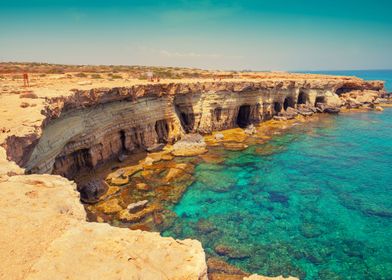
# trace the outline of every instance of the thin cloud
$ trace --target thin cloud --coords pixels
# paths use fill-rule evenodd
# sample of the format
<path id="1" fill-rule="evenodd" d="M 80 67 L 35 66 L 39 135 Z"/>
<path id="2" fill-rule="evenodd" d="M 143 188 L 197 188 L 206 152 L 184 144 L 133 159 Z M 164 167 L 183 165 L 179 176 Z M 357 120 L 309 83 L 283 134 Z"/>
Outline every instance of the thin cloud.
<path id="1" fill-rule="evenodd" d="M 242 56 L 228 56 L 221 54 L 207 54 L 192 52 L 183 53 L 177 52 L 172 52 L 165 50 L 159 50 L 159 54 L 165 57 L 174 58 L 209 58 L 213 59 L 230 58 L 242 58 Z"/>

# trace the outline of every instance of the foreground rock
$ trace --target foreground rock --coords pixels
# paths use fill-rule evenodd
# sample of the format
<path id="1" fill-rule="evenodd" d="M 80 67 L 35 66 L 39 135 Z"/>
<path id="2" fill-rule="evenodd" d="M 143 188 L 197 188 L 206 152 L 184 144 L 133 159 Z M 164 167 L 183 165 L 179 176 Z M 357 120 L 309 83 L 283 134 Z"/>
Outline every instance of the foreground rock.
<path id="1" fill-rule="evenodd" d="M 76 185 L 63 177 L 51 175 L 7 175 L 4 180 L 0 182 L 0 190 L 2 194 L 0 201 L 1 216 L 0 225 L 2 229 L 0 233 L 0 279 L 35 279 L 39 280 L 48 279 L 207 279 L 207 269 L 204 252 L 199 241 L 186 239 L 179 241 L 172 238 L 163 238 L 157 233 L 152 233 L 113 227 L 107 224 L 87 223 L 85 211 L 79 200 L 79 194 L 76 190 Z M 1 171 L 0 175 L 19 173 L 11 168 Z"/>
<path id="2" fill-rule="evenodd" d="M 86 214 L 79 198 L 75 183 L 59 176 L 51 175 L 23 175 L 23 170 L 5 160 L 4 153 L 0 153 L 0 190 L 2 194 L 0 200 L 1 226 L 0 239 L 0 279 L 22 280 L 83 279 L 176 279 L 203 280 L 207 279 L 207 266 L 203 249 L 199 241 L 187 239 L 182 241 L 171 238 L 163 238 L 157 233 L 113 227 L 107 224 L 91 223 L 86 222 Z M 242 279 L 247 274 L 219 260 L 211 263 L 211 279 L 231 279 L 228 274 Z M 129 205 L 127 211 L 146 206 L 146 200 Z M 280 278 L 254 278 L 258 279 L 282 279 Z"/>
<path id="3" fill-rule="evenodd" d="M 0 128 L 0 145 L 6 148 L 8 158 L 15 161 L 32 173 L 53 173 L 72 179 L 82 168 L 93 169 L 113 159 L 123 160 L 125 155 L 131 155 L 141 151 L 158 152 L 163 143 L 173 144 L 187 133 L 197 133 L 206 134 L 215 131 L 248 126 L 280 114 L 290 120 L 297 112 L 298 105 L 314 106 L 319 103 L 338 108 L 347 94 L 347 101 L 355 99 L 360 105 L 375 101 L 377 96 L 385 95 L 384 84 L 379 81 L 366 81 L 353 77 L 345 77 L 281 73 L 250 74 L 246 79 L 239 78 L 219 81 L 199 80 L 158 83 L 134 82 L 120 80 L 101 87 L 96 85 L 97 81 L 90 85 L 84 85 L 75 90 L 75 83 L 70 83 L 68 88 L 64 86 L 64 80 L 50 85 L 31 87 L 36 99 L 26 99 L 5 88 L 6 94 L 0 95 L 0 117 L 2 121 Z M 203 147 L 198 145 L 187 145 L 195 154 L 204 152 Z M 185 149 L 176 153 L 185 155 Z M 26 100 L 30 106 L 23 105 Z M 17 89 L 20 94 L 24 89 Z"/>

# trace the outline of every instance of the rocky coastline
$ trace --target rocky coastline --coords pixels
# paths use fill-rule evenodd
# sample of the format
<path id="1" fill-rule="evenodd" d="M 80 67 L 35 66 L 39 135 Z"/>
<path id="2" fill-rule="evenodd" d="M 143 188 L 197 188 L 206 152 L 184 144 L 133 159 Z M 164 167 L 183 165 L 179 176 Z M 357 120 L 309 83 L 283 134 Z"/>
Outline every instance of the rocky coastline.
<path id="1" fill-rule="evenodd" d="M 256 141 L 268 141 L 272 133 L 283 131 L 295 123 L 317 120 L 318 113 L 334 114 L 348 110 L 382 110 L 383 103 L 389 103 L 382 81 L 367 82 L 354 77 L 342 77 L 294 75 L 283 79 L 260 79 L 231 81 L 134 85 L 130 87 L 97 88 L 68 91 L 64 94 L 54 95 L 38 92 L 37 98 L 18 98 L 19 103 L 29 100 L 37 104 L 24 109 L 39 115 L 34 123 L 7 123 L 1 128 L 0 149 L 0 185 L 6 196 L 0 200 L 5 217 L 3 227 L 19 231 L 17 242 L 10 242 L 11 232 L 2 234 L 0 238 L 8 246 L 2 247 L 2 256 L 12 252 L 12 257 L 0 272 L 0 276 L 14 275 L 16 279 L 50 279 L 54 277 L 89 278 L 104 272 L 106 279 L 125 278 L 129 275 L 138 275 L 144 279 L 207 279 L 207 265 L 209 279 L 271 279 L 241 272 L 219 260 L 210 258 L 207 263 L 201 243 L 195 240 L 176 240 L 140 230 L 157 231 L 170 225 L 172 213 L 166 210 L 167 205 L 175 203 L 193 180 L 193 168 L 200 161 L 220 161 L 219 156 L 214 155 L 214 148 L 219 147 L 230 150 L 242 150 Z M 112 161 L 120 161 L 119 166 L 106 175 L 105 180 L 87 181 L 78 185 L 64 178 L 76 179 L 81 171 L 97 170 Z M 83 201 L 87 203 L 88 215 L 80 202 L 78 189 Z M 12 95 L 1 95 L 2 102 L 13 99 Z M 227 254 L 227 248 L 217 248 L 217 254 Z M 131 165 L 126 161 L 139 155 L 138 159 Z M 152 188 L 156 196 L 152 200 L 148 198 Z M 106 222 L 132 230 L 102 224 Z M 105 271 L 100 268 L 100 262 L 105 262 Z M 18 200 L 17 206 L 10 202 L 12 198 Z M 90 254 L 86 261 L 83 254 Z"/>

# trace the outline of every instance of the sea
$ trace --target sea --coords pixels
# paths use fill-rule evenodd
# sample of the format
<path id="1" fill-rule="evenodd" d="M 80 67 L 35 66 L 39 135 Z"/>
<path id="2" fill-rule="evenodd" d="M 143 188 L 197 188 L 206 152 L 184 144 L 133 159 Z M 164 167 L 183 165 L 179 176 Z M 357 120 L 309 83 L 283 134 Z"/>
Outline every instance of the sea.
<path id="1" fill-rule="evenodd" d="M 308 280 L 313 279 L 392 279 L 392 108 L 387 108 L 382 112 L 346 113 L 323 118 L 319 121 L 294 126 L 282 134 L 275 135 L 271 140 L 263 144 L 252 145 L 244 151 L 221 151 L 224 159 L 221 163 L 199 163 L 195 170 L 195 181 L 187 190 L 180 201 L 171 209 L 178 215 L 174 226 L 162 232 L 162 236 L 172 236 L 176 238 L 194 238 L 201 241 L 208 257 L 217 257 L 249 273 L 257 273 L 268 276 L 289 275 Z M 392 91 L 392 70 L 368 71 L 318 71 L 313 73 L 356 76 L 368 80 L 385 80 L 387 91 Z"/>

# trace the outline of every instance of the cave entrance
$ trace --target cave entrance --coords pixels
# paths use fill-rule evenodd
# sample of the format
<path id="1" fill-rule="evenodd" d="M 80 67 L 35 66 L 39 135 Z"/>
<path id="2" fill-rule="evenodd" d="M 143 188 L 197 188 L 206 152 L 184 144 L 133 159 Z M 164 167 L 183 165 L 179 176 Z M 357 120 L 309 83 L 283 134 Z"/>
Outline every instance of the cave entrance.
<path id="1" fill-rule="evenodd" d="M 169 126 L 167 121 L 163 119 L 164 120 L 160 120 L 156 121 L 155 125 L 155 129 L 158 139 L 158 143 L 167 143 L 168 141 L 169 130 Z"/>
<path id="2" fill-rule="evenodd" d="M 236 122 L 239 127 L 243 128 L 249 125 L 250 123 L 250 113 L 251 109 L 250 105 L 244 105 L 240 106 Z"/>
<path id="3" fill-rule="evenodd" d="M 318 103 L 320 103 L 324 104 L 326 101 L 324 96 L 318 96 L 320 97 L 316 97 L 315 104 L 316 107 Z"/>
<path id="4" fill-rule="evenodd" d="M 346 84 L 345 84 L 336 89 L 335 93 L 338 95 L 339 95 L 350 92 L 356 90 L 361 90 L 361 87 L 354 83 L 348 83 Z"/>
<path id="5" fill-rule="evenodd" d="M 284 110 L 286 111 L 289 107 L 294 108 L 295 105 L 294 100 L 292 97 L 286 97 L 283 104 Z"/>
<path id="6" fill-rule="evenodd" d="M 175 106 L 176 112 L 179 119 L 182 127 L 185 131 L 187 133 L 191 132 L 193 130 L 195 121 L 195 117 L 194 115 L 192 106 Z"/>
<path id="7" fill-rule="evenodd" d="M 309 101 L 308 100 L 307 96 L 305 92 L 300 92 L 298 96 L 297 104 L 299 105 L 301 104 L 305 104 Z"/>
<path id="8" fill-rule="evenodd" d="M 123 152 L 124 151 L 126 150 L 126 137 L 125 132 L 124 130 L 120 130 L 119 134 L 120 133 L 121 148 Z"/>
<path id="9" fill-rule="evenodd" d="M 60 156 L 56 157 L 53 167 L 52 174 L 60 175 L 65 177 L 71 180 L 83 167 L 92 168 L 93 166 L 91 154 L 90 149 L 83 149 L 77 150 L 68 155 Z"/>
<path id="10" fill-rule="evenodd" d="M 274 111 L 277 113 L 281 112 L 282 108 L 282 106 L 280 102 L 274 102 Z"/>

